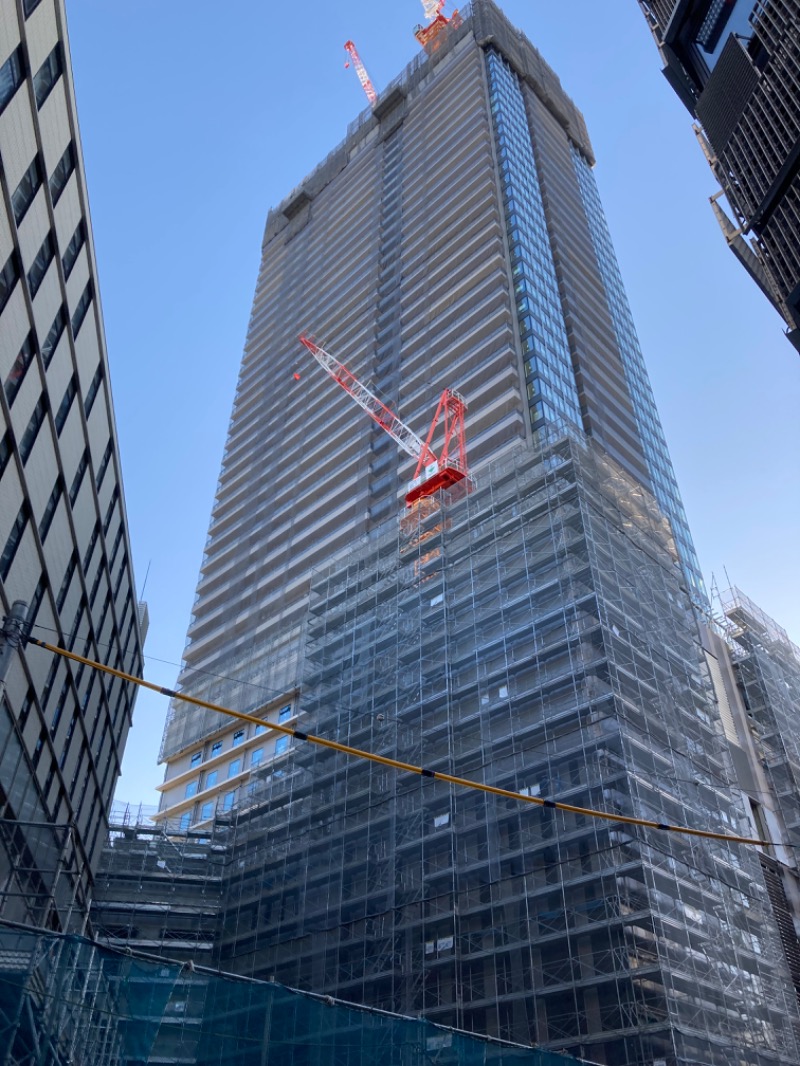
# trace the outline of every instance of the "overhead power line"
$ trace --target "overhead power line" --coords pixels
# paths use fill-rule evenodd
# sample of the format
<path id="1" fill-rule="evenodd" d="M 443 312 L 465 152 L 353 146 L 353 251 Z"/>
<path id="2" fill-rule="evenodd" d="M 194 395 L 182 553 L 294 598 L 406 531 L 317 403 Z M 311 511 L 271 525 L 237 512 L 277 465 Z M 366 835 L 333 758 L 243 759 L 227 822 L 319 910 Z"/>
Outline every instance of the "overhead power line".
<path id="1" fill-rule="evenodd" d="M 757 838 L 733 835 L 587 808 L 494 786 L 390 758 L 271 721 L 269 728 L 291 737 L 354 757 L 367 760 L 405 772 L 445 782 L 465 788 L 537 806 L 613 822 L 713 840 L 764 847 L 775 846 L 783 843 Z M 28 643 L 136 685 L 175 699 L 240 720 L 264 726 L 263 719 L 149 682 L 143 679 L 79 655 L 31 636 L 26 639 Z"/>

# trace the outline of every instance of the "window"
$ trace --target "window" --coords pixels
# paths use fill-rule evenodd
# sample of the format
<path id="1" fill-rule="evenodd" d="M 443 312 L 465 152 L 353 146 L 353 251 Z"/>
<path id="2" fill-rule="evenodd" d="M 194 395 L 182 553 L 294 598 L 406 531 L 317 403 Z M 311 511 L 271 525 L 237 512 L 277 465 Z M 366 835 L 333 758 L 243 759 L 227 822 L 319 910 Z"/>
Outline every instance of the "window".
<path id="1" fill-rule="evenodd" d="M 29 333 L 4 383 L 4 390 L 7 402 L 11 407 L 28 369 L 34 357 L 35 349 L 33 335 Z"/>
<path id="2" fill-rule="evenodd" d="M 38 767 L 38 766 L 44 746 L 46 737 L 46 732 L 44 728 L 42 728 L 36 743 L 32 756 L 32 763 L 34 768 Z"/>
<path id="3" fill-rule="evenodd" d="M 39 526 L 39 535 L 42 542 L 44 542 L 49 531 L 59 501 L 63 493 L 63 484 L 59 476 L 51 493 Z"/>
<path id="4" fill-rule="evenodd" d="M 62 685 L 54 711 L 50 728 L 51 736 L 55 736 L 64 707 L 69 690 L 69 681 L 65 680 Z"/>
<path id="5" fill-rule="evenodd" d="M 41 186 L 43 178 L 40 160 L 37 154 L 23 176 L 12 196 L 12 207 L 16 223 L 19 226 L 33 201 L 38 190 Z"/>
<path id="6" fill-rule="evenodd" d="M 35 591 L 29 605 L 26 619 L 28 626 L 32 626 L 34 623 L 45 594 L 47 586 L 46 578 L 42 575 L 37 583 Z"/>
<path id="7" fill-rule="evenodd" d="M 218 776 L 218 770 L 214 770 L 206 773 L 204 788 L 207 789 L 212 787 L 217 784 Z"/>
<path id="8" fill-rule="evenodd" d="M 59 759 L 59 768 L 63 771 L 65 765 L 67 760 L 78 717 L 77 712 L 72 715 L 64 741 L 61 755 Z"/>
<path id="9" fill-rule="evenodd" d="M 33 81 L 34 92 L 37 108 L 41 108 L 61 74 L 63 66 L 61 43 L 58 42 L 35 75 Z"/>
<path id="10" fill-rule="evenodd" d="M 222 746 L 222 741 L 217 741 L 212 744 L 211 753 L 210 757 L 214 758 L 213 757 L 221 753 L 223 745 Z"/>
<path id="11" fill-rule="evenodd" d="M 112 456 L 113 448 L 112 441 L 109 440 L 105 449 L 96 478 L 96 487 L 99 491 L 103 481 Z"/>
<path id="12" fill-rule="evenodd" d="M 29 508 L 27 502 L 24 502 L 13 525 L 0 558 L 0 579 L 6 580 L 29 519 Z"/>
<path id="13" fill-rule="evenodd" d="M 52 236 L 49 232 L 43 242 L 28 272 L 27 277 L 31 298 L 35 297 L 47 272 L 49 266 L 55 255 L 55 248 Z"/>
<path id="14" fill-rule="evenodd" d="M 123 529 L 121 524 L 117 531 L 109 557 L 109 567 L 113 566 L 116 558 L 116 555 L 122 539 Z"/>
<path id="15" fill-rule="evenodd" d="M 23 11 L 26 18 L 30 16 L 30 15 L 38 6 L 41 0 L 23 0 Z"/>
<path id="16" fill-rule="evenodd" d="M 8 301 L 20 275 L 18 257 L 16 251 L 12 253 L 0 272 L 0 313 L 4 309 Z"/>
<path id="17" fill-rule="evenodd" d="M 61 434 L 77 391 L 76 380 L 74 374 L 65 391 L 64 395 L 54 418 L 57 435 Z"/>
<path id="18" fill-rule="evenodd" d="M 70 504 L 74 506 L 79 492 L 82 481 L 88 466 L 88 452 L 84 450 L 70 488 L 69 495 Z"/>
<path id="19" fill-rule="evenodd" d="M 264 748 L 263 747 L 254 750 L 251 755 L 251 768 L 254 768 L 258 766 L 262 763 L 264 756 Z"/>
<path id="20" fill-rule="evenodd" d="M 212 800 L 203 804 L 201 808 L 200 817 L 201 820 L 209 819 L 213 816 L 214 808 L 214 804 Z"/>
<path id="21" fill-rule="evenodd" d="M 46 402 L 43 395 L 35 407 L 28 424 L 19 442 L 19 451 L 23 464 L 26 463 L 32 449 L 40 428 L 44 420 L 46 411 Z"/>
<path id="22" fill-rule="evenodd" d="M 235 799 L 235 792 L 230 792 L 225 794 L 223 801 L 223 811 L 229 811 L 233 808 Z"/>
<path id="23" fill-rule="evenodd" d="M 106 621 L 111 604 L 111 597 L 110 590 L 107 589 L 103 605 L 98 622 L 96 626 L 96 633 L 100 635 L 100 639 L 106 644 L 108 644 L 108 639 L 103 632 Z M 113 679 L 109 688 L 109 703 L 112 689 L 117 679 Z"/>
<path id="24" fill-rule="evenodd" d="M 198 765 L 202 762 L 202 750 L 194 753 L 191 757 L 190 762 L 190 767 L 194 767 Z"/>
<path id="25" fill-rule="evenodd" d="M 52 200 L 54 207 L 64 190 L 71 175 L 75 168 L 75 154 L 72 142 L 70 142 L 55 168 L 49 180 L 49 186 Z"/>
<path id="26" fill-rule="evenodd" d="M 275 746 L 275 754 L 276 756 L 287 751 L 289 746 L 289 736 L 282 736 L 277 739 Z"/>
<path id="27" fill-rule="evenodd" d="M 114 489 L 110 500 L 108 506 L 103 525 L 103 531 L 104 535 L 107 535 L 110 527 L 114 512 L 114 510 L 119 494 L 119 485 L 117 484 Z"/>
<path id="28" fill-rule="evenodd" d="M 255 726 L 254 732 L 254 736 L 260 735 L 264 733 L 266 728 L 264 724 L 259 724 Z"/>
<path id="29" fill-rule="evenodd" d="M 292 706 L 290 705 L 282 707 L 279 713 L 278 722 L 282 723 L 286 721 L 292 717 Z"/>
<path id="30" fill-rule="evenodd" d="M 76 262 L 81 249 L 85 243 L 86 235 L 85 221 L 81 219 L 62 257 L 62 265 L 65 278 L 68 278 Z"/>
<path id="31" fill-rule="evenodd" d="M 102 379 L 103 373 L 102 364 L 99 364 L 94 374 L 85 398 L 84 405 L 84 411 L 86 418 L 88 418 L 94 404 Z"/>
<path id="32" fill-rule="evenodd" d="M 56 600 L 56 606 L 59 613 L 63 609 L 71 582 L 77 565 L 77 555 L 73 553 L 67 568 L 60 588 Z"/>
<path id="33" fill-rule="evenodd" d="M 24 63 L 22 47 L 20 44 L 0 68 L 0 114 L 5 109 L 24 79 Z"/>
<path id="34" fill-rule="evenodd" d="M 31 710 L 34 705 L 34 699 L 32 689 L 29 688 L 20 709 L 18 720 L 18 724 L 20 732 L 24 732 L 25 727 Z"/>
<path id="35" fill-rule="evenodd" d="M 228 770 L 228 778 L 237 775 L 241 770 L 241 759 L 235 759 L 230 762 Z"/>
<path id="36" fill-rule="evenodd" d="M 0 477 L 1 477 L 11 457 L 12 453 L 10 439 L 10 435 L 7 431 L 0 440 Z"/>
<path id="37" fill-rule="evenodd" d="M 93 552 L 98 540 L 99 534 L 99 523 L 96 522 L 89 541 L 83 560 L 83 568 L 84 572 L 88 571 L 89 564 L 92 558 Z"/>
<path id="38" fill-rule="evenodd" d="M 91 278 L 85 288 L 83 293 L 73 314 L 71 321 L 73 336 L 77 337 L 87 313 L 92 300 L 93 292 L 93 288 Z"/>
<path id="39" fill-rule="evenodd" d="M 41 694 L 40 701 L 42 708 L 45 709 L 55 682 L 56 675 L 58 671 L 58 663 L 53 662 L 48 672 L 46 680 Z"/>
<path id="40" fill-rule="evenodd" d="M 89 594 L 89 602 L 90 608 L 93 608 L 96 600 L 100 585 L 100 583 L 104 576 L 104 569 L 101 562 L 98 566 Z"/>
<path id="41" fill-rule="evenodd" d="M 245 730 L 241 729 L 236 731 L 233 736 L 232 746 L 237 746 L 243 742 L 245 738 Z"/>
<path id="42" fill-rule="evenodd" d="M 42 358 L 46 370 L 51 362 L 59 340 L 66 325 L 67 319 L 66 312 L 63 304 L 57 314 L 49 330 L 41 349 Z"/>
<path id="43" fill-rule="evenodd" d="M 190 827 L 191 821 L 191 815 L 190 811 L 185 813 L 180 816 L 179 828 L 182 830 L 186 830 Z"/>
<path id="44" fill-rule="evenodd" d="M 188 782 L 185 787 L 184 798 L 190 798 L 196 795 L 198 790 L 199 780 L 195 778 L 195 780 Z"/>

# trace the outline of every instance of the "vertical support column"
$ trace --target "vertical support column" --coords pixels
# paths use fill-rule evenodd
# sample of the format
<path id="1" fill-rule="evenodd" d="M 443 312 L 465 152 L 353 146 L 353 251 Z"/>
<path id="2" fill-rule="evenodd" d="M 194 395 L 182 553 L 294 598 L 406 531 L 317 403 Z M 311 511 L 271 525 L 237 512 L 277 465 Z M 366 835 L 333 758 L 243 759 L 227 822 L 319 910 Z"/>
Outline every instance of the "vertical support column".
<path id="1" fill-rule="evenodd" d="M 4 617 L 2 629 L 0 631 L 0 700 L 3 696 L 5 691 L 6 678 L 15 653 L 24 639 L 23 628 L 27 615 L 28 605 L 26 601 L 16 599 L 12 606 L 10 614 Z"/>

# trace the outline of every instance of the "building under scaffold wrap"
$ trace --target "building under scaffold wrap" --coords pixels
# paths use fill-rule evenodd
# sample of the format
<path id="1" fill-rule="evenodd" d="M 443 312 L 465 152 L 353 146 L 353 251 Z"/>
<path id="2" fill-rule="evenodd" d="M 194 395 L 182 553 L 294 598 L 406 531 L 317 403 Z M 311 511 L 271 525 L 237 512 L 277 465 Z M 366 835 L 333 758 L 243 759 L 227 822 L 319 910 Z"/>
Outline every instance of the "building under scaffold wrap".
<path id="1" fill-rule="evenodd" d="M 493 797 L 300 744 L 285 769 L 265 768 L 261 795 L 239 813 L 231 861 L 223 872 L 223 921 L 218 950 L 221 967 L 524 1043 L 562 1049 L 605 1063 L 706 1063 L 718 1066 L 796 1062 L 797 1009 L 755 848 L 640 829 Z M 302 730 L 411 763 L 555 801 L 735 835 L 754 829 L 731 781 L 730 759 L 669 527 L 653 498 L 596 447 L 560 438 L 486 468 L 477 491 L 455 503 L 435 497 L 318 571 L 313 578 L 301 713 Z"/>

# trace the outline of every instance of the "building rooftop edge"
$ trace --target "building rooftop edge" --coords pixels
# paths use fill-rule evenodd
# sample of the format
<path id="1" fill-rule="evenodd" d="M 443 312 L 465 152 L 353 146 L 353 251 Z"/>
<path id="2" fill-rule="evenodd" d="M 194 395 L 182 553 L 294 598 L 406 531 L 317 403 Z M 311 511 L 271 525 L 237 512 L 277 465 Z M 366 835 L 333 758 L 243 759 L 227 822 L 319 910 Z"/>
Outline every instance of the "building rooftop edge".
<path id="1" fill-rule="evenodd" d="M 308 173 L 280 202 L 269 209 L 265 230 L 264 244 L 328 183 L 348 162 L 351 150 L 371 132 L 395 114 L 395 103 L 409 95 L 432 69 L 451 54 L 460 41 L 471 35 L 479 47 L 493 46 L 498 49 L 565 129 L 568 135 L 593 167 L 596 161 L 583 114 L 564 90 L 556 73 L 522 31 L 513 26 L 493 0 L 473 0 L 461 10 L 462 22 L 450 29 L 447 40 L 432 54 L 418 53 L 394 79 L 380 92 L 374 105 L 363 110 L 348 126 L 346 135 L 313 170 Z"/>

